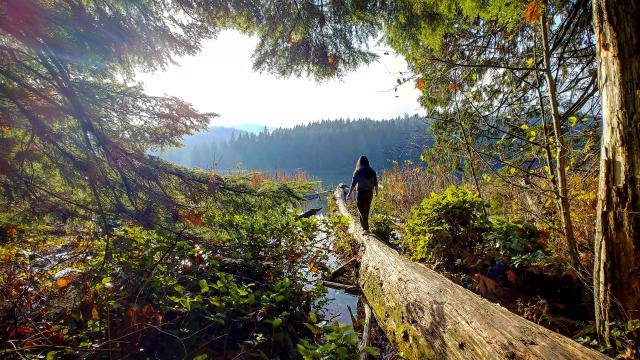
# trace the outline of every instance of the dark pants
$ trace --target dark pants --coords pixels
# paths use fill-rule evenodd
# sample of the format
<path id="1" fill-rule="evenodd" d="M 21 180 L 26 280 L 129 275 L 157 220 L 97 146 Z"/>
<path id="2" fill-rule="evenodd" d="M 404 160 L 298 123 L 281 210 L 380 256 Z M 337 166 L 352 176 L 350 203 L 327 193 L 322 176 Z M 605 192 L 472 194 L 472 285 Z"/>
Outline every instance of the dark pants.
<path id="1" fill-rule="evenodd" d="M 364 230 L 369 230 L 368 219 L 372 201 L 373 197 L 373 191 L 357 191 L 357 205 L 360 216 L 360 222 Z"/>

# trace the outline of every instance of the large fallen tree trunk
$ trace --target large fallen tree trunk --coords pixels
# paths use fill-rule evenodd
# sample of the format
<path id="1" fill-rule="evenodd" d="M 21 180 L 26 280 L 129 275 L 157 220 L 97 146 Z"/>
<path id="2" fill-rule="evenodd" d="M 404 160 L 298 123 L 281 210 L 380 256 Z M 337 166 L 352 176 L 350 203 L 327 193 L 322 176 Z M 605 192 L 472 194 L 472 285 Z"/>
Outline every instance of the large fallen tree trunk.
<path id="1" fill-rule="evenodd" d="M 597 351 L 584 347 L 570 339 L 525 319 L 496 304 L 490 302 L 456 284 L 423 265 L 408 260 L 373 236 L 364 233 L 358 221 L 349 213 L 344 200 L 344 192 L 339 188 L 334 192 L 339 212 L 350 219 L 349 231 L 361 244 L 361 263 L 358 282 L 379 324 L 391 342 L 403 357 L 413 359 L 610 359 Z"/>

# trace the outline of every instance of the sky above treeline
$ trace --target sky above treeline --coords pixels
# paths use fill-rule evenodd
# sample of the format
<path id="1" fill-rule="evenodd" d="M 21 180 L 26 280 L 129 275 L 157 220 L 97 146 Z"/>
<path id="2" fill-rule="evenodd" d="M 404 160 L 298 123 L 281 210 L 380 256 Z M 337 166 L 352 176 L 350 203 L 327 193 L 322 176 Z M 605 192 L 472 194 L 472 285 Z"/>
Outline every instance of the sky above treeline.
<path id="1" fill-rule="evenodd" d="M 397 92 L 392 91 L 400 72 L 407 71 L 407 65 L 403 58 L 393 54 L 385 55 L 386 48 L 373 46 L 374 51 L 380 55 L 379 61 L 359 69 L 340 80 L 334 80 L 318 84 L 309 78 L 278 78 L 272 74 L 253 72 L 251 55 L 258 40 L 233 31 L 223 31 L 217 38 L 206 42 L 200 55 L 178 58 L 178 64 L 169 66 L 165 71 L 139 74 L 138 78 L 149 94 L 177 96 L 191 103 L 200 111 L 219 113 L 219 117 L 212 122 L 212 126 L 232 126 L 249 123 L 278 127 L 289 127 L 323 119 L 358 118 L 388 119 L 409 114 L 423 113 L 417 101 L 419 92 L 411 81 L 399 87 Z"/>

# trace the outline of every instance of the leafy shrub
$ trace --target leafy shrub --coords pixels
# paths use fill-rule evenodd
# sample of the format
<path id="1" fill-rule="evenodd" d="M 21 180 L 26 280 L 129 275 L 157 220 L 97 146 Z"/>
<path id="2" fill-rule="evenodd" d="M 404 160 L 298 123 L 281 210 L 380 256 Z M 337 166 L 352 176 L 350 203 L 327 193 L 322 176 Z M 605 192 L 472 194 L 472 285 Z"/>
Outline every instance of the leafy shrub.
<path id="1" fill-rule="evenodd" d="M 385 201 L 380 201 L 380 197 L 378 197 L 373 200 L 369 223 L 371 232 L 376 235 L 381 239 L 385 241 L 391 241 L 395 225 L 392 220 L 394 214 L 389 205 Z"/>
<path id="2" fill-rule="evenodd" d="M 447 169 L 443 169 L 441 165 L 435 162 L 426 165 L 423 161 L 416 163 L 408 160 L 403 162 L 392 161 L 393 167 L 391 170 L 384 170 L 381 177 L 384 188 L 381 189 L 380 198 L 384 200 L 398 217 L 405 217 L 411 213 L 411 209 L 418 205 L 423 198 L 428 197 L 431 192 L 438 193 L 455 183 L 455 179 L 451 172 Z M 421 156 L 421 159 L 427 161 L 427 157 Z"/>
<path id="3" fill-rule="evenodd" d="M 496 216 L 491 218 L 489 229 L 482 236 L 483 240 L 481 252 L 484 252 L 490 258 L 499 258 L 505 260 L 515 267 L 522 265 L 531 265 L 536 264 L 545 265 L 552 260 L 544 253 L 545 245 L 541 239 L 542 235 L 540 231 L 531 223 L 518 218 L 511 220 L 501 216 Z"/>
<path id="4" fill-rule="evenodd" d="M 460 257 L 464 250 L 472 249 L 481 238 L 481 234 L 486 227 L 487 218 L 482 211 L 485 205 L 481 198 L 476 194 L 469 191 L 466 186 L 459 187 L 451 186 L 440 194 L 431 194 L 431 198 L 424 199 L 419 207 L 413 208 L 413 214 L 406 224 L 406 234 L 405 241 L 412 259 L 431 263 L 442 262 L 452 262 L 454 258 Z"/>
<path id="5" fill-rule="evenodd" d="M 370 220 L 370 231 L 381 239 L 387 241 L 392 238 L 393 230 L 393 224 L 388 216 L 380 214 L 372 214 Z"/>
<path id="6" fill-rule="evenodd" d="M 353 326 L 341 325 L 336 322 L 330 324 L 325 320 L 319 320 L 314 312 L 309 313 L 310 321 L 304 324 L 315 337 L 313 342 L 307 339 L 303 339 L 297 346 L 299 352 L 303 359 L 308 360 L 322 359 L 333 360 L 344 360 L 356 358 L 358 353 L 358 335 L 353 330 Z M 379 349 L 369 346 L 364 348 L 364 351 L 376 357 L 380 355 Z"/>
<path id="7" fill-rule="evenodd" d="M 463 264 L 469 267 L 475 267 L 481 258 L 488 266 L 497 260 L 511 266 L 548 265 L 553 260 L 546 252 L 545 234 L 539 230 L 530 222 L 517 218 L 511 219 L 501 216 L 487 217 L 482 210 L 488 206 L 476 193 L 469 191 L 466 186 L 449 188 L 440 194 L 432 194 L 431 198 L 424 199 L 419 207 L 414 208 L 413 215 L 407 222 L 404 244 L 412 259 L 429 263 L 458 266 Z"/>
<path id="8" fill-rule="evenodd" d="M 358 253 L 359 243 L 348 233 L 349 219 L 341 215 L 332 215 L 326 222 L 327 227 L 333 235 L 333 250 L 335 253 L 347 258 L 354 256 Z"/>
<path id="9" fill-rule="evenodd" d="M 610 356 L 615 359 L 637 359 L 640 355 L 640 319 L 631 319 L 626 322 L 611 322 L 609 325 L 611 329 L 611 334 L 610 345 L 608 346 L 598 341 L 597 335 L 594 328 L 586 328 L 590 330 L 589 335 L 585 334 L 574 339 L 581 344 L 593 348 Z"/>
<path id="10" fill-rule="evenodd" d="M 272 184 L 264 181 L 257 190 L 263 195 L 221 194 L 201 206 L 176 210 L 175 223 L 165 223 L 154 231 L 123 220 L 110 236 L 97 237 L 96 224 L 90 221 L 55 232 L 48 230 L 62 228 L 58 222 L 6 230 L 10 237 L 0 247 L 0 321 L 3 327 L 0 357 L 33 358 L 121 357 L 125 355 L 136 358 L 218 358 L 232 353 L 241 358 L 254 357 L 271 358 L 277 355 L 299 356 L 293 344 L 300 342 L 308 334 L 303 325 L 306 315 L 326 290 L 316 281 L 305 277 L 303 271 L 312 257 L 318 257 L 323 250 L 314 247 L 319 226 L 315 219 L 297 219 L 290 209 L 292 201 L 282 197 L 277 187 L 272 200 Z M 108 261 L 104 253 L 107 240 L 112 250 Z"/>

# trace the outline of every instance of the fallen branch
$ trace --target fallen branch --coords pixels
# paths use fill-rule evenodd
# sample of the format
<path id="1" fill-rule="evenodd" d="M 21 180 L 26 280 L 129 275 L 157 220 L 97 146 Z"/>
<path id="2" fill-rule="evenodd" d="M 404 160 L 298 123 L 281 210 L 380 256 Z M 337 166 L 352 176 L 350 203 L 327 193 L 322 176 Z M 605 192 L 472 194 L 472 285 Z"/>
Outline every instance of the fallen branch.
<path id="1" fill-rule="evenodd" d="M 346 270 L 349 265 L 357 263 L 357 259 L 358 258 L 354 257 L 349 260 L 336 268 L 336 269 L 331 272 L 327 278 L 330 281 L 335 279 L 342 273 Z"/>
<path id="2" fill-rule="evenodd" d="M 328 287 L 345 291 L 349 293 L 355 294 L 359 294 L 358 286 L 354 285 L 343 284 L 341 283 L 323 280 L 322 283 L 324 286 Z"/>

